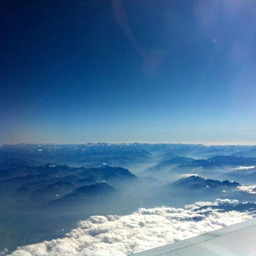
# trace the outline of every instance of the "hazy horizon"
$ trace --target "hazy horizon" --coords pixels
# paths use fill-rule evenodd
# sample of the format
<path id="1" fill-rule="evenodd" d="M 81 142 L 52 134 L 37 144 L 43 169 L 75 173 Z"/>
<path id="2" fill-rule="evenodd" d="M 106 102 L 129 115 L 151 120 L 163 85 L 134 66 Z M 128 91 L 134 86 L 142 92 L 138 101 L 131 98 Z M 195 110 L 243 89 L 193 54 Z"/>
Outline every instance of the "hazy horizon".
<path id="1" fill-rule="evenodd" d="M 152 142 L 144 141 L 87 141 L 83 142 L 26 142 L 8 143 L 4 143 L 0 144 L 0 146 L 11 145 L 30 145 L 28 144 L 37 145 L 76 145 L 97 144 L 107 144 L 111 145 L 120 144 L 157 144 L 178 145 L 194 145 L 213 146 L 256 146 L 256 141 L 255 143 L 239 142 L 238 143 L 232 142 L 203 142 L 197 141 L 199 142 L 187 141 L 172 142 L 170 141 L 165 142 L 163 141 L 150 141 Z"/>

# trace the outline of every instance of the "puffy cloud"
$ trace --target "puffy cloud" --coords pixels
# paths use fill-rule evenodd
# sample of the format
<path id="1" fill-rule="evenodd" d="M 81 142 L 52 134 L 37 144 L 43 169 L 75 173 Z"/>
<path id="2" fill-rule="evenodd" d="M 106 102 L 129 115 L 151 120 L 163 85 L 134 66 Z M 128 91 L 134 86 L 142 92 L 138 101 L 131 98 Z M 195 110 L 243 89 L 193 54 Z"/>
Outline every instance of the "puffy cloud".
<path id="1" fill-rule="evenodd" d="M 195 177 L 193 176 L 197 177 L 201 177 L 197 174 L 189 173 L 185 174 L 182 174 L 181 177 L 184 178 Z"/>
<path id="2" fill-rule="evenodd" d="M 148 209 L 142 208 L 132 214 L 123 216 L 114 215 L 106 216 L 92 216 L 86 220 L 80 221 L 75 229 L 74 229 L 63 238 L 25 246 L 17 248 L 11 255 L 15 256 L 48 255 L 52 256 L 57 255 L 75 255 L 98 256 L 102 255 L 111 256 L 111 255 L 120 256 L 144 250 L 191 237 L 207 232 L 240 222 L 253 217 L 254 213 L 249 209 L 244 212 L 234 211 L 225 211 L 226 205 L 234 207 L 240 203 L 236 200 L 222 200 L 220 199 L 213 202 L 198 202 L 181 208 L 163 207 L 152 208 Z"/>
<path id="3" fill-rule="evenodd" d="M 252 194 L 256 194 L 256 185 L 249 185 L 247 186 L 238 186 L 237 188 L 238 190 Z"/>

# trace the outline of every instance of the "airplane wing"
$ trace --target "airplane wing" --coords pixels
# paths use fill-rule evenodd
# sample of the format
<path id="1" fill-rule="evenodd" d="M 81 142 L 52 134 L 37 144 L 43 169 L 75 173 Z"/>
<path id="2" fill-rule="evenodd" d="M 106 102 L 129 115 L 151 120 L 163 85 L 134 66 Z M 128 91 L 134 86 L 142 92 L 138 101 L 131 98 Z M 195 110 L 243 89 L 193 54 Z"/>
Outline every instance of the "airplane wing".
<path id="1" fill-rule="evenodd" d="M 188 239 L 164 246 L 145 251 L 138 253 L 132 254 L 135 256 L 202 256 L 256 256 L 256 219 L 246 221 L 221 229 Z"/>

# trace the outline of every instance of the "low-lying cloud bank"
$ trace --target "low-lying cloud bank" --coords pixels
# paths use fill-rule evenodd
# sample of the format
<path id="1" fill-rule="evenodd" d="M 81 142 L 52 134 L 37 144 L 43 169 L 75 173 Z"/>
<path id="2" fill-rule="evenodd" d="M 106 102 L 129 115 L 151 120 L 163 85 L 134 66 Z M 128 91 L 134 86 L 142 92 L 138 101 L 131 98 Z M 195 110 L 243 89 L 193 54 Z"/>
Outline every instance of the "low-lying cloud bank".
<path id="1" fill-rule="evenodd" d="M 251 194 L 256 194 L 256 185 L 249 185 L 247 186 L 241 186 L 237 187 L 238 190 Z"/>
<path id="2" fill-rule="evenodd" d="M 239 204 L 237 200 L 221 200 L 219 199 L 214 202 L 198 202 L 181 208 L 161 207 L 148 209 L 142 208 L 130 215 L 120 216 L 115 215 L 109 216 L 93 216 L 86 220 L 79 222 L 77 228 L 74 229 L 63 238 L 26 246 L 20 247 L 10 255 L 16 256 L 47 255 L 53 256 L 56 255 L 62 255 L 111 256 L 121 256 L 159 246 L 188 238 L 233 224 L 252 218 L 256 215 L 254 210 L 250 208 L 242 212 L 235 208 Z M 227 212 L 224 208 L 229 209 Z"/>

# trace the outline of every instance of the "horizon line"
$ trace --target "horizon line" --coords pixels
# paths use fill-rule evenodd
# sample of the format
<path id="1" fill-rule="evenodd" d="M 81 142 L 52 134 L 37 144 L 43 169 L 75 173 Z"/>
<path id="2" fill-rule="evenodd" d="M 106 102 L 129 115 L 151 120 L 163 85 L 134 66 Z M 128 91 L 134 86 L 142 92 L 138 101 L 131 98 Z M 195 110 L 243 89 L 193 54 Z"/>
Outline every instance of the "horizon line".
<path id="1" fill-rule="evenodd" d="M 99 144 L 118 145 L 125 144 L 123 145 L 134 144 L 142 144 L 155 145 L 159 144 L 168 145 L 192 145 L 213 146 L 256 146 L 256 143 L 240 142 L 228 142 L 212 141 L 206 142 L 208 141 L 173 141 L 165 142 L 161 141 L 157 142 L 143 141 L 89 141 L 87 142 L 27 142 L 7 143 L 0 143 L 1 148 L 2 146 L 13 145 L 11 146 L 20 145 L 78 145 Z"/>

